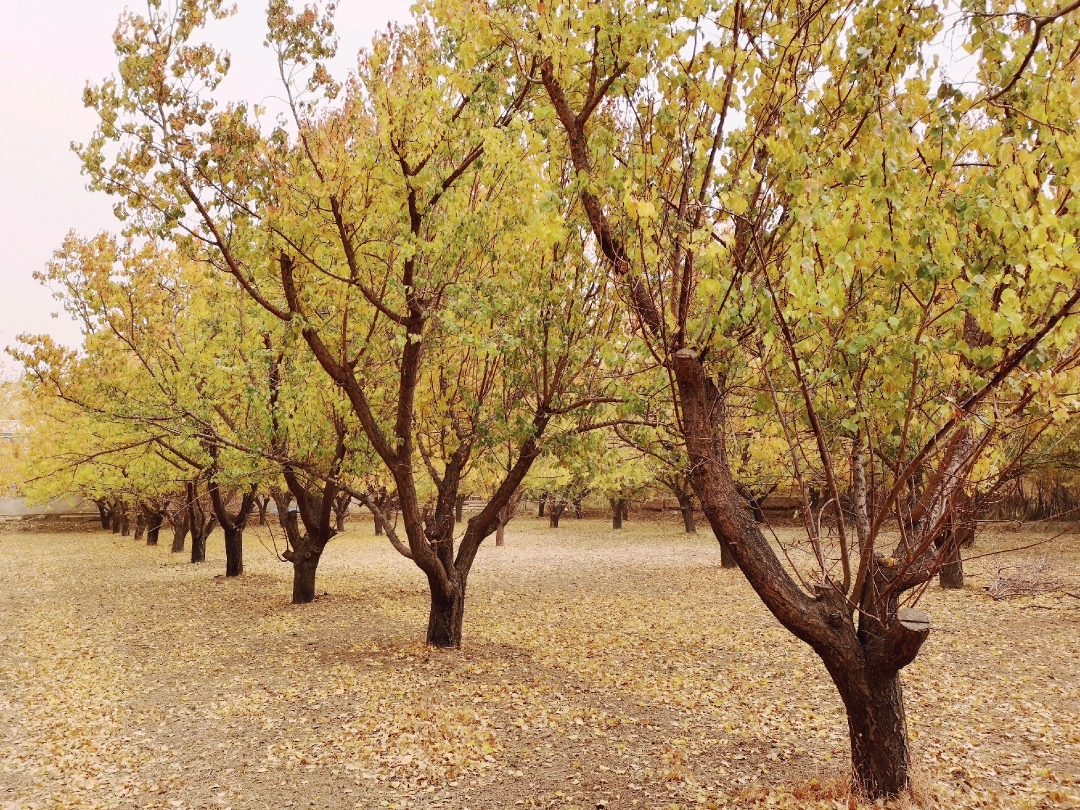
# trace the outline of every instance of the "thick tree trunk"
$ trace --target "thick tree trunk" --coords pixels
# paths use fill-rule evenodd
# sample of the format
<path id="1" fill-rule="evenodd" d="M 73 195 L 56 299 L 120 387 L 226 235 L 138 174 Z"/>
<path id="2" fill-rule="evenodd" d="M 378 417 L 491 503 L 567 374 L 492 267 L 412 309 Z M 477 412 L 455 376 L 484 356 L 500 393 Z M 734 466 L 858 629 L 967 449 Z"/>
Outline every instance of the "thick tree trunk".
<path id="1" fill-rule="evenodd" d="M 184 551 L 186 538 L 189 531 L 189 522 L 185 511 L 178 515 L 174 516 L 172 520 L 173 532 L 173 537 L 171 553 L 179 553 Z"/>
<path id="2" fill-rule="evenodd" d="M 125 508 L 121 514 L 120 523 L 120 534 L 125 537 L 131 535 L 131 526 L 130 515 L 126 508 Z"/>
<path id="3" fill-rule="evenodd" d="M 322 554 L 307 549 L 304 553 L 297 555 L 293 562 L 293 581 L 292 604 L 305 604 L 313 602 L 315 598 L 315 587 L 317 568 Z"/>
<path id="4" fill-rule="evenodd" d="M 623 510 L 624 505 L 622 499 L 610 498 L 609 499 L 612 510 L 612 528 L 616 530 L 622 530 Z"/>
<path id="5" fill-rule="evenodd" d="M 138 506 L 135 516 L 135 528 L 134 539 L 137 541 L 141 541 L 144 535 L 147 525 L 147 521 L 145 513 L 141 506 Z"/>
<path id="6" fill-rule="evenodd" d="M 223 527 L 225 538 L 226 566 L 226 577 L 233 577 L 240 576 L 243 572 L 243 549 L 242 545 L 243 529 L 238 527 L 230 529 Z"/>
<path id="7" fill-rule="evenodd" d="M 431 587 L 431 603 L 427 636 L 427 644 L 441 648 L 457 648 L 461 647 L 463 619 L 465 600 L 465 587 L 463 581 L 453 593 L 446 595 L 440 595 L 435 587 Z"/>
<path id="8" fill-rule="evenodd" d="M 559 528 L 559 521 L 562 514 L 565 510 L 567 505 L 566 503 L 553 503 L 549 510 L 549 528 Z"/>
<path id="9" fill-rule="evenodd" d="M 939 570 L 939 585 L 944 589 L 962 589 L 964 585 L 964 572 L 960 544 L 956 542 L 950 542 L 949 547 L 945 552 L 944 563 Z"/>
<path id="10" fill-rule="evenodd" d="M 538 517 L 541 518 L 545 517 L 545 510 L 547 499 L 547 493 L 542 493 L 539 498 L 538 513 Z"/>
<path id="11" fill-rule="evenodd" d="M 119 507 L 114 507 L 110 516 L 111 530 L 113 534 L 119 534 L 121 527 L 121 511 Z"/>
<path id="12" fill-rule="evenodd" d="M 149 517 L 146 537 L 148 546 L 157 546 L 159 542 L 159 535 L 163 520 L 160 515 L 153 515 Z"/>
<path id="13" fill-rule="evenodd" d="M 910 764 L 904 708 L 899 672 L 877 674 L 873 673 L 847 671 L 841 679 L 834 678 L 846 708 L 852 759 L 854 788 L 861 795 L 872 800 L 895 796 L 908 786 Z"/>

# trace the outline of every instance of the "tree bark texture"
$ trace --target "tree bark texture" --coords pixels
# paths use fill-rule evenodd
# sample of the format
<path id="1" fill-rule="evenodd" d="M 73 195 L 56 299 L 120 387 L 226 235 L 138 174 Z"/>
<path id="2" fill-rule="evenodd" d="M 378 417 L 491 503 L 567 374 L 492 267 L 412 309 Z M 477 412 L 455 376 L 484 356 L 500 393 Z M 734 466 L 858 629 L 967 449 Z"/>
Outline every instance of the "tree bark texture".
<path id="1" fill-rule="evenodd" d="M 225 577 L 233 577 L 240 576 L 243 572 L 243 550 L 242 541 L 243 529 L 235 527 L 231 528 L 223 527 L 225 538 L 226 566 Z"/>
<path id="2" fill-rule="evenodd" d="M 98 509 L 102 529 L 107 531 L 110 527 L 110 511 L 107 507 L 107 502 L 99 499 L 94 501 L 94 502 Z"/>
<path id="3" fill-rule="evenodd" d="M 293 581 L 292 604 L 307 604 L 313 602 L 315 598 L 315 588 L 317 568 L 322 554 L 311 552 L 300 556 L 295 557 L 293 561 Z"/>
<path id="4" fill-rule="evenodd" d="M 431 590 L 431 603 L 427 633 L 427 643 L 432 646 L 442 648 L 457 648 L 461 647 L 465 598 L 465 585 L 462 581 L 450 594 L 439 594 L 434 586 Z"/>

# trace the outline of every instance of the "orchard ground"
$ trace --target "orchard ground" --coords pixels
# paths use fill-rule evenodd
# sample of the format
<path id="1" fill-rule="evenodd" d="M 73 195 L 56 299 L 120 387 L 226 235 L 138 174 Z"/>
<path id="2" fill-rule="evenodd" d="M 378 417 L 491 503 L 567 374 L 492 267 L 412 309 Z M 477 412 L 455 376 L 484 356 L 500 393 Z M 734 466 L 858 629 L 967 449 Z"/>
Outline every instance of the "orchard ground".
<path id="1" fill-rule="evenodd" d="M 245 577 L 225 581 L 221 531 L 212 534 L 207 564 L 192 565 L 170 552 L 166 531 L 156 549 L 99 530 L 61 533 L 5 532 L 0 539 L 0 808 L 475 808 L 855 807 L 846 790 L 848 745 L 841 703 L 818 660 L 774 621 L 737 571 L 721 569 L 719 550 L 709 531 L 686 537 L 677 522 L 632 520 L 618 533 L 606 522 L 565 517 L 557 531 L 532 516 L 511 522 L 505 548 L 485 542 L 469 582 L 464 650 L 447 652 L 423 646 L 428 596 L 420 573 L 359 517 L 329 546 L 319 573 L 317 602 L 304 606 L 289 605 L 291 567 L 276 560 L 266 528 L 245 534 Z M 931 807 L 1080 807 L 1080 597 L 1080 542 L 1071 534 L 1036 548 L 968 561 L 968 585 L 961 593 L 929 588 L 921 604 L 932 613 L 935 631 L 903 679 L 917 780 L 915 803 Z M 983 591 L 1000 569 L 1046 553 L 1065 589 L 1037 597 L 995 603 Z M 1044 534 L 983 533 L 972 555 L 1043 539 Z"/>

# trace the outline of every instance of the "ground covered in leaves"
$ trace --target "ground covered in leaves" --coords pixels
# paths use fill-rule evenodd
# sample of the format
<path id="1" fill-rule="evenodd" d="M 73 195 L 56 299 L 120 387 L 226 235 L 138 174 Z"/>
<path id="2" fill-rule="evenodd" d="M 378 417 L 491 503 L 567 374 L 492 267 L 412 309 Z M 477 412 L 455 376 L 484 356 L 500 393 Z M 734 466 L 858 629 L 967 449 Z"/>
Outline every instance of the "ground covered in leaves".
<path id="1" fill-rule="evenodd" d="M 316 604 L 290 606 L 289 566 L 276 560 L 268 531 L 247 532 L 245 577 L 225 581 L 221 531 L 211 537 L 208 563 L 192 566 L 163 543 L 157 549 L 102 532 L 0 533 L 0 808 L 453 808 L 855 807 L 846 792 L 848 747 L 842 709 L 821 664 L 769 616 L 737 571 L 723 570 L 712 534 L 682 535 L 676 522 L 634 520 L 620 533 L 598 520 L 565 520 L 557 531 L 533 517 L 512 522 L 505 548 L 485 543 L 470 579 L 465 648 L 457 653 L 425 649 L 426 589 L 420 573 L 360 520 L 331 543 L 321 568 Z M 1068 535 L 1032 550 L 970 560 L 968 587 L 960 593 L 929 589 L 922 603 L 933 615 L 935 631 L 904 679 L 918 786 L 913 801 L 928 807 L 1080 807 L 1080 597 L 1080 539 Z M 1063 588 L 1031 597 L 996 602 L 985 594 L 1003 566 L 1041 562 L 1044 552 Z M 973 555 L 1040 540 L 1037 534 L 1002 533 L 981 538 Z"/>

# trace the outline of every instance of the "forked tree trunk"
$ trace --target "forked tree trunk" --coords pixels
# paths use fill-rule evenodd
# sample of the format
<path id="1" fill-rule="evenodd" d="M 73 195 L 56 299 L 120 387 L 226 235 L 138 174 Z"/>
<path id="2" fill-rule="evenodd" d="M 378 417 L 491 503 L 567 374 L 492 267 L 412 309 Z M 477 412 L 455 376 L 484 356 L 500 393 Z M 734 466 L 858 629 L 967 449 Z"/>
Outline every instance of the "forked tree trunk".
<path id="1" fill-rule="evenodd" d="M 964 572 L 960 544 L 956 542 L 949 542 L 949 548 L 945 550 L 944 562 L 939 571 L 939 584 L 942 589 L 962 589 L 964 585 Z"/>
<path id="2" fill-rule="evenodd" d="M 612 528 L 616 530 L 621 530 L 622 526 L 624 509 L 624 502 L 622 499 L 610 498 L 609 499 L 612 510 Z"/>
<path id="3" fill-rule="evenodd" d="M 233 577 L 240 576 L 243 572 L 243 548 L 242 543 L 243 529 L 239 527 L 229 528 L 223 527 L 225 538 L 226 566 L 226 577 Z"/>
<path id="4" fill-rule="evenodd" d="M 267 525 L 266 518 L 268 506 L 271 498 L 264 496 L 257 499 L 256 504 L 259 515 L 259 524 L 263 526 Z"/>
<path id="5" fill-rule="evenodd" d="M 564 502 L 553 503 L 549 510 L 549 528 L 559 528 L 559 522 L 560 518 L 568 505 Z"/>
<path id="6" fill-rule="evenodd" d="M 431 602 L 427 635 L 427 644 L 441 648 L 457 648 L 461 646 L 465 596 L 465 585 L 462 581 L 451 594 L 440 595 L 435 586 L 431 586 Z"/>

